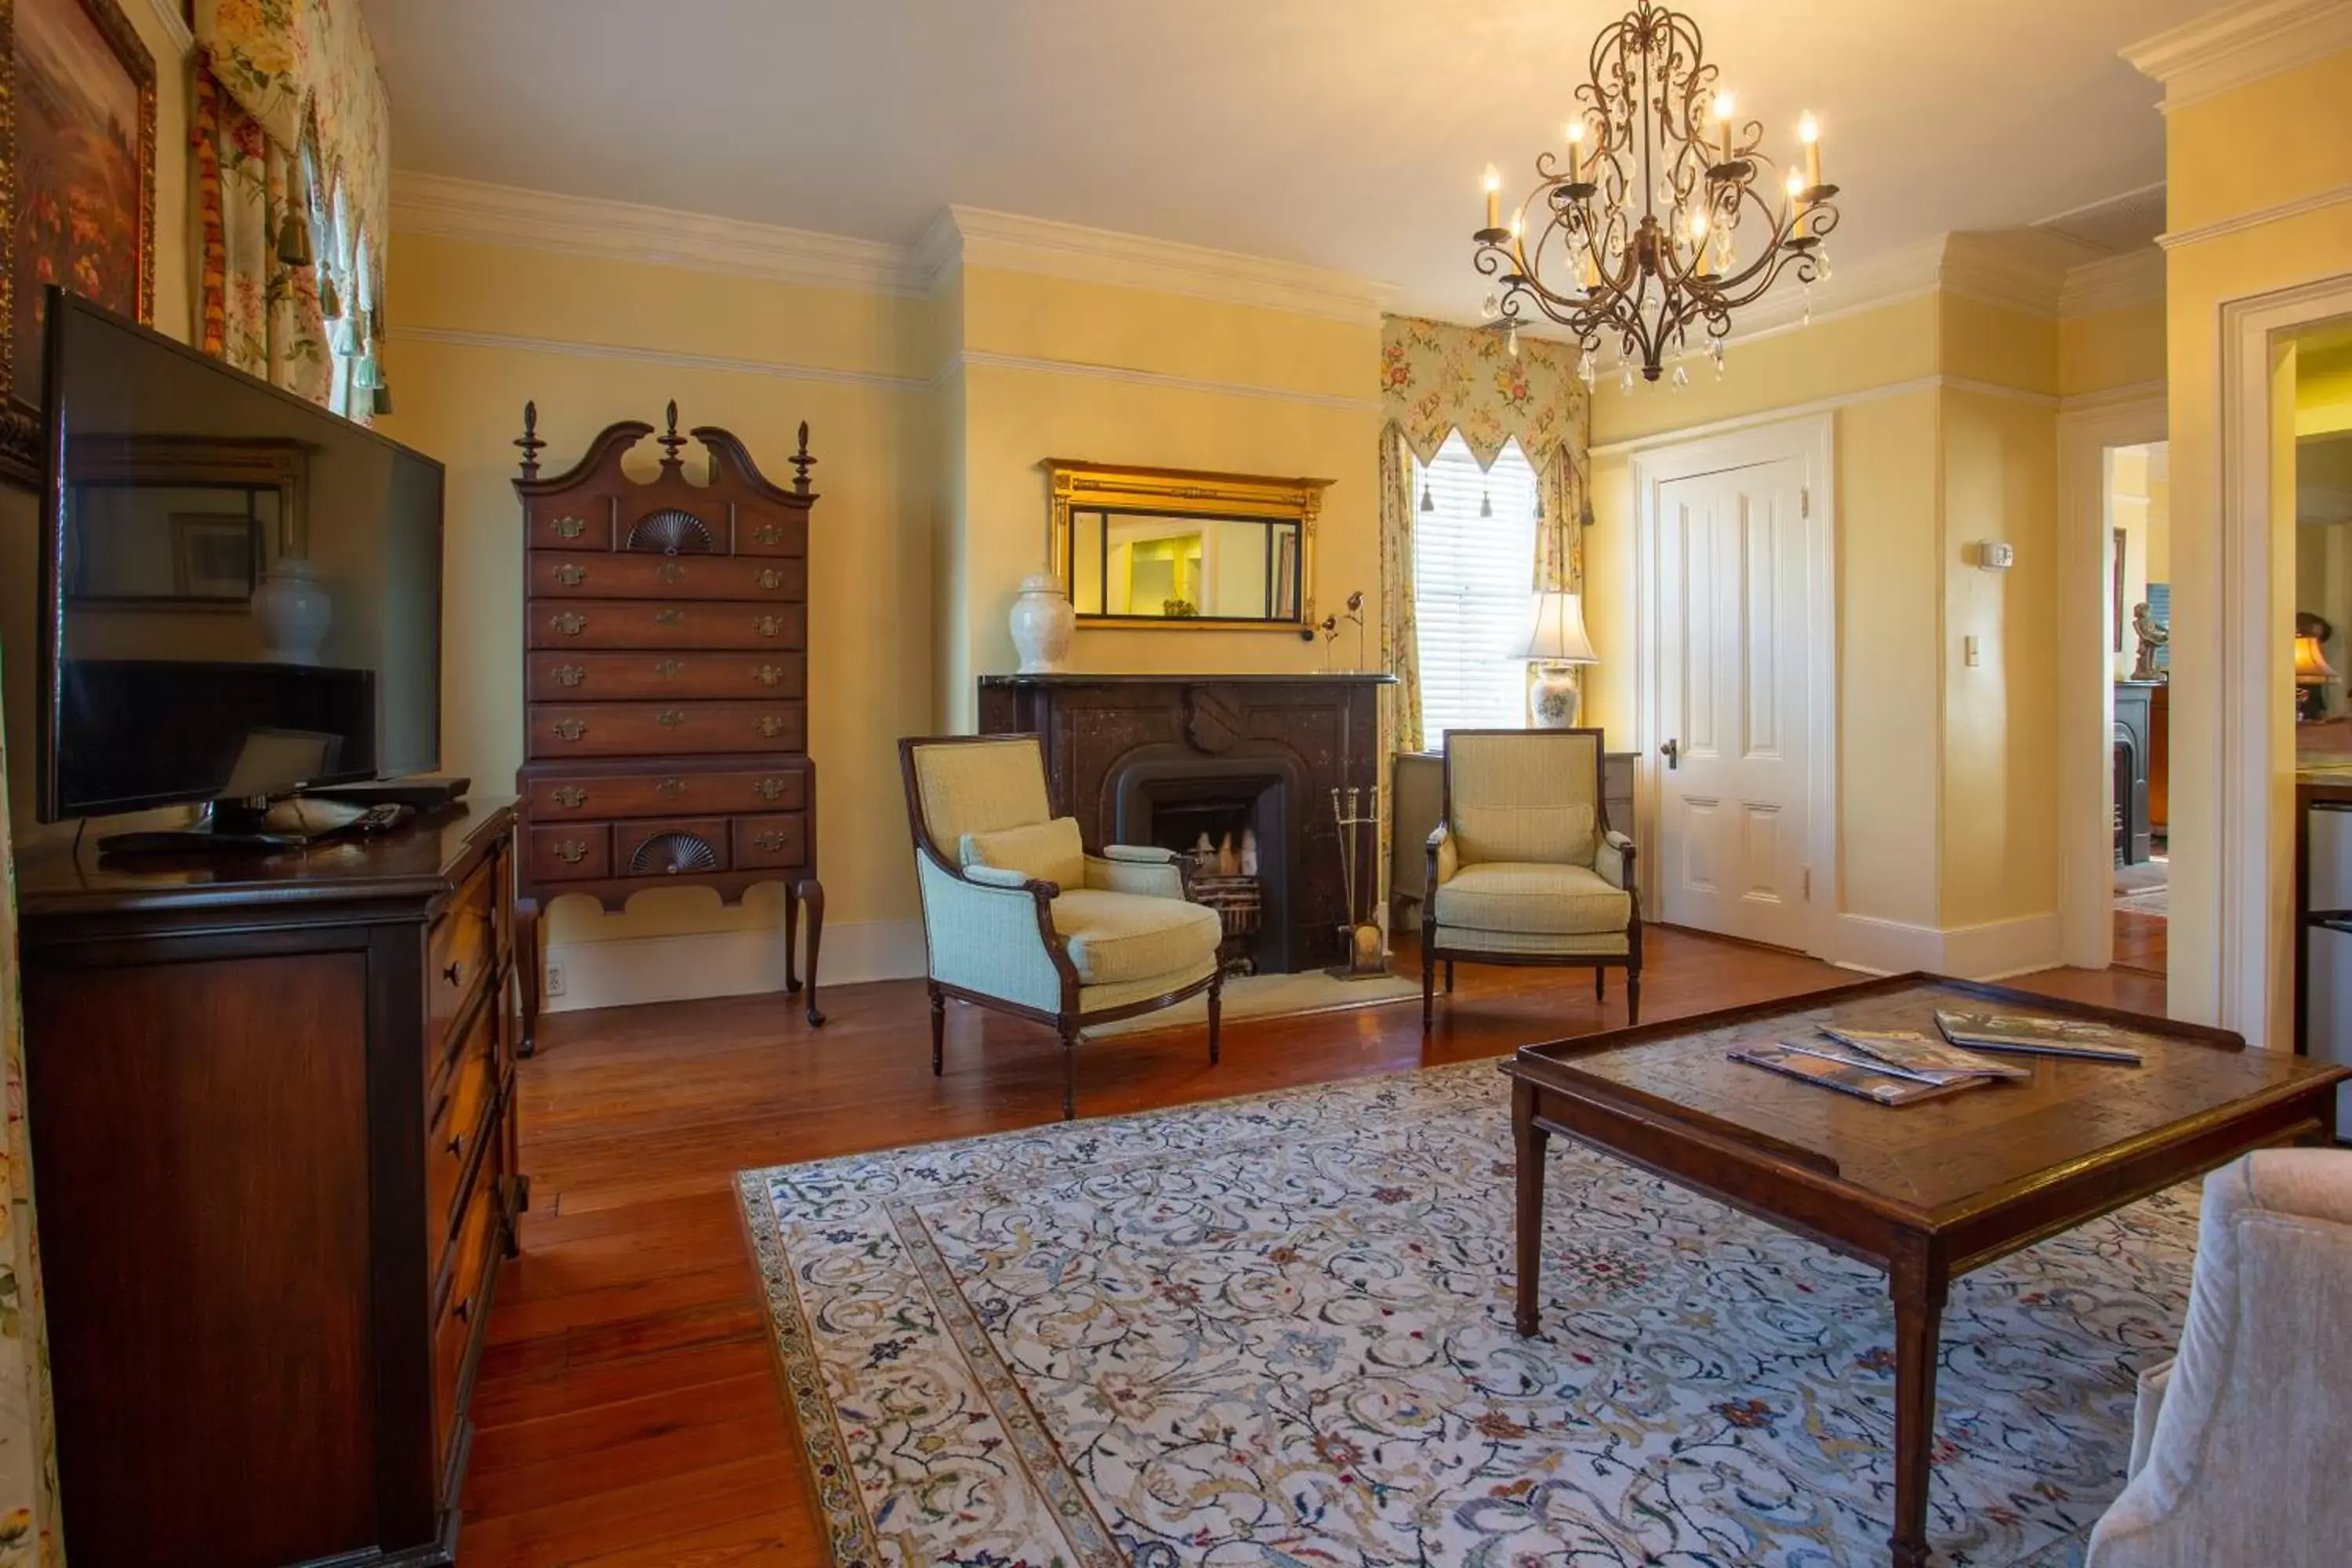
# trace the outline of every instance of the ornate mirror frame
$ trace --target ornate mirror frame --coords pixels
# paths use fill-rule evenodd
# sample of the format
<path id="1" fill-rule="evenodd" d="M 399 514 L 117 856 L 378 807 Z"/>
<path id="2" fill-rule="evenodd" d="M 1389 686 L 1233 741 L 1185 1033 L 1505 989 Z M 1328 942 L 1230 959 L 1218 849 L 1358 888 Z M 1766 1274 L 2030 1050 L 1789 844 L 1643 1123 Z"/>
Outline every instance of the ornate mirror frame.
<path id="1" fill-rule="evenodd" d="M 1315 621 L 1314 544 L 1324 491 L 1334 480 L 1307 478 L 1282 478 L 1213 471 L 1101 464 L 1081 459 L 1048 458 L 1040 463 L 1050 478 L 1049 542 L 1051 571 L 1075 603 L 1073 513 L 1102 509 L 1127 511 L 1167 511 L 1191 518 L 1297 523 L 1299 589 L 1295 616 L 1252 618 L 1173 616 L 1078 616 L 1077 631 L 1103 628 L 1216 631 L 1272 631 L 1311 636 Z"/>

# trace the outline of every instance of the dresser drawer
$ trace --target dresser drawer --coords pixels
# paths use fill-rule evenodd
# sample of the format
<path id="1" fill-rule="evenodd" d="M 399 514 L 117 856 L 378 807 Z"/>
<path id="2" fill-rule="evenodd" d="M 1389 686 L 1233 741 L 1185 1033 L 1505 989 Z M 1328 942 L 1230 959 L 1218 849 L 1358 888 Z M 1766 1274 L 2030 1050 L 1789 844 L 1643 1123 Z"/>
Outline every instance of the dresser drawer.
<path id="1" fill-rule="evenodd" d="M 805 705 L 800 701 L 681 701 L 671 703 L 530 704 L 527 753 L 530 760 L 605 756 L 667 756 L 773 751 L 797 752 L 805 750 Z"/>
<path id="2" fill-rule="evenodd" d="M 530 878 L 536 882 L 605 878 L 611 871 L 611 831 L 608 823 L 596 822 L 575 825 L 533 826 L 530 830 L 528 857 Z"/>
<path id="3" fill-rule="evenodd" d="M 571 777 L 532 780 L 528 785 L 530 816 L 542 823 L 569 818 L 625 817 L 804 809 L 808 799 L 807 773 L 797 766 L 773 770 L 706 773 L 660 771 L 622 775 L 584 773 Z"/>
<path id="4" fill-rule="evenodd" d="M 432 927 L 428 943 L 426 1060 L 429 1071 L 439 1064 L 447 1030 L 482 984 L 494 963 L 496 935 L 494 921 L 498 864 L 496 857 L 487 857 L 466 880 Z"/>
<path id="5" fill-rule="evenodd" d="M 729 838 L 727 820 L 723 818 L 652 819 L 614 825 L 614 875 L 632 877 L 675 875 L 729 869 Z"/>
<path id="6" fill-rule="evenodd" d="M 656 555 L 635 552 L 589 552 L 541 551 L 530 555 L 528 589 L 534 595 L 551 597 L 616 597 L 683 600 L 803 601 L 806 598 L 805 562 L 800 558 L 761 558 L 704 554 Z"/>
<path id="7" fill-rule="evenodd" d="M 574 496 L 563 499 L 527 502 L 527 538 L 532 550 L 610 551 L 614 543 L 614 507 L 608 496 Z"/>
<path id="8" fill-rule="evenodd" d="M 794 812 L 736 817 L 731 823 L 733 864 L 736 869 L 790 868 L 807 864 L 806 818 L 803 813 Z"/>
<path id="9" fill-rule="evenodd" d="M 530 647 L 538 649 L 789 649 L 804 646 L 805 606 L 783 603 L 769 605 L 734 602 L 686 603 L 596 598 L 561 601 L 537 600 L 530 605 L 528 629 Z"/>
<path id="10" fill-rule="evenodd" d="M 481 1138 L 495 1084 L 495 1061 L 491 1048 L 495 1007 L 478 1008 L 452 1069 L 435 1094 L 435 1103 L 429 1108 L 425 1154 L 427 1194 L 425 1219 L 427 1243 L 426 1255 L 439 1268 L 446 1260 L 446 1247 L 461 1216 L 455 1208 L 461 1177 Z"/>
<path id="11" fill-rule="evenodd" d="M 492 1251 L 497 1247 L 500 1172 L 495 1157 L 484 1160 L 467 1196 L 434 1332 L 434 1397 L 436 1474 L 446 1469 L 462 1415 L 472 1353 L 487 1301 Z"/>
<path id="12" fill-rule="evenodd" d="M 735 699 L 769 696 L 797 699 L 806 695 L 806 655 L 796 648 L 765 653 L 688 652 L 676 654 L 653 651 L 638 653 L 536 652 L 527 658 L 527 699 L 538 702 L 606 700 Z"/>
<path id="13" fill-rule="evenodd" d="M 805 557 L 807 542 L 807 521 L 805 510 L 751 503 L 740 508 L 736 526 L 735 550 L 742 555 Z"/>

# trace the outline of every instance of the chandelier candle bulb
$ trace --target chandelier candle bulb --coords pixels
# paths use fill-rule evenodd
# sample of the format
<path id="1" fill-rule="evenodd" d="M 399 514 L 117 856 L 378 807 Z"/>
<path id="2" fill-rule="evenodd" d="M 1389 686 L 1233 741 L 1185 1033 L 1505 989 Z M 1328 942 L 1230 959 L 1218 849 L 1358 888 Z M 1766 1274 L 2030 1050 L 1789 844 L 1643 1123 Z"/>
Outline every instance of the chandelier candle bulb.
<path id="1" fill-rule="evenodd" d="M 1799 137 L 1805 149 L 1806 167 L 1805 178 L 1809 189 L 1819 189 L 1822 184 L 1819 123 L 1809 111 L 1800 120 Z"/>
<path id="2" fill-rule="evenodd" d="M 1484 186 L 1486 200 L 1486 229 L 1491 232 L 1499 229 L 1499 195 L 1501 187 L 1501 176 L 1497 168 L 1490 163 L 1485 171 Z"/>
<path id="3" fill-rule="evenodd" d="M 1583 159 L 1583 147 L 1586 132 L 1585 122 L 1580 118 L 1570 122 L 1565 130 L 1570 152 L 1570 180 L 1571 184 L 1584 184 Z"/>
<path id="4" fill-rule="evenodd" d="M 1722 162 L 1727 165 L 1734 160 L 1734 124 L 1735 99 L 1727 89 L 1717 91 L 1713 101 L 1713 111 L 1720 125 L 1722 140 Z"/>

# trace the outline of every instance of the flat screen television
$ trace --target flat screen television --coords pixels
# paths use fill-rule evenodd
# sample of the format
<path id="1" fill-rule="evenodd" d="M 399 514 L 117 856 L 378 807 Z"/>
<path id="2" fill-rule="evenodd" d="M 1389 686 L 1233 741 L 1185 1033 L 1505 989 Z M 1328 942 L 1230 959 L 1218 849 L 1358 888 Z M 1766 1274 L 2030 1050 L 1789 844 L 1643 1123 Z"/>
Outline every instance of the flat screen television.
<path id="1" fill-rule="evenodd" d="M 313 786 L 425 773 L 438 766 L 443 473 L 440 463 L 93 304 L 51 289 L 47 315 L 45 497 L 37 815 L 47 822 L 184 803 L 213 803 L 216 826 L 257 825 L 259 804 Z"/>

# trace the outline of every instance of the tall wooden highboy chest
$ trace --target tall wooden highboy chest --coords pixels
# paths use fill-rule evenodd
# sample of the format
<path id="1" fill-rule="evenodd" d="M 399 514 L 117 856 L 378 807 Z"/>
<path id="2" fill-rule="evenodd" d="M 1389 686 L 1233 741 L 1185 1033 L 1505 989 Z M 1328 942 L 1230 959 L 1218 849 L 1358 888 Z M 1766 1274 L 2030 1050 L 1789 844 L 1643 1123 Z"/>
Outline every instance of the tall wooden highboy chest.
<path id="1" fill-rule="evenodd" d="M 642 481 L 625 472 L 625 458 L 656 426 L 634 420 L 606 426 L 571 470 L 541 478 L 536 405 L 526 406 L 520 494 L 525 525 L 525 762 L 517 777 L 522 821 L 517 918 L 529 1054 L 540 1005 L 539 911 L 543 900 L 580 891 L 617 910 L 633 893 L 656 886 L 707 886 L 732 903 L 760 881 L 780 881 L 785 889 L 785 990 L 801 990 L 793 952 L 803 906 L 807 916 L 807 1021 L 818 1026 L 817 973 L 824 900 L 817 877 L 814 768 L 808 752 L 808 561 L 811 491 L 807 424 L 801 424 L 789 490 L 764 479 L 735 435 L 705 426 L 680 437 L 672 402 L 656 473 Z M 708 453 L 707 482 L 689 479 L 680 450 L 692 441 Z"/>

